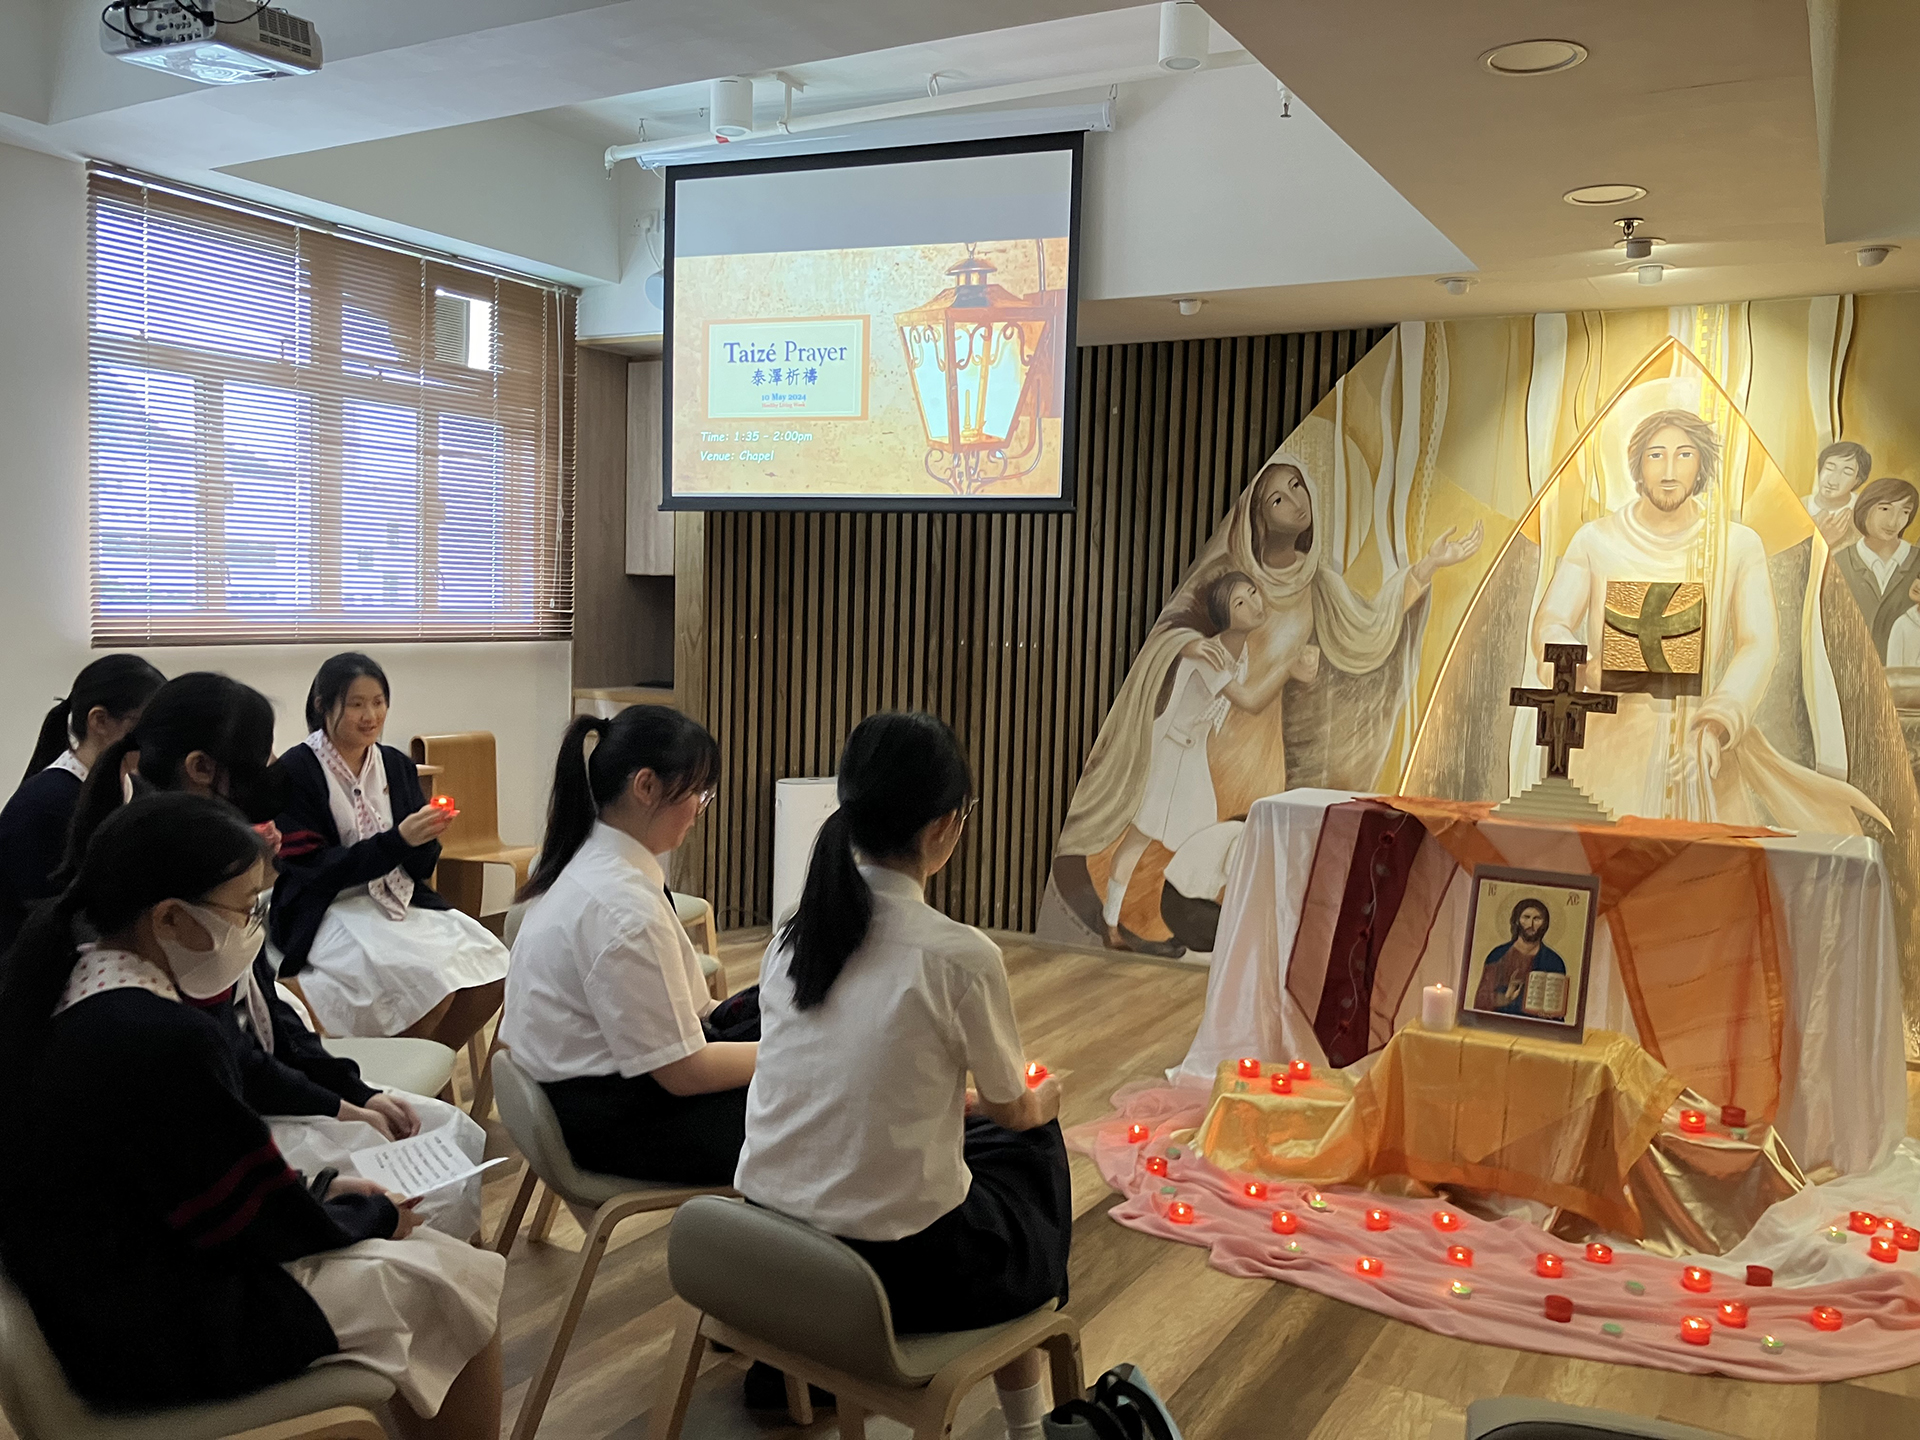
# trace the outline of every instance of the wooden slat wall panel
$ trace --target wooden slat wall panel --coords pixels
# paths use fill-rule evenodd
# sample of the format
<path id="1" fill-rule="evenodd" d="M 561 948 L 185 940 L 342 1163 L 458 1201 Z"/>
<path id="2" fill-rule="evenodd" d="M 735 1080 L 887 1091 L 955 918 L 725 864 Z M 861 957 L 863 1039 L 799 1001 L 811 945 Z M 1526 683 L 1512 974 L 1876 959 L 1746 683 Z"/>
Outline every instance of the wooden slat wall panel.
<path id="1" fill-rule="evenodd" d="M 852 725 L 876 709 L 922 708 L 947 718 L 967 747 L 983 804 L 953 862 L 931 885 L 929 898 L 948 913 L 984 928 L 1032 929 L 1055 839 L 1098 727 L 1157 615 L 1257 465 L 1386 331 L 1369 329 L 1091 348 L 1081 351 L 1077 512 L 1071 515 L 713 513 L 704 517 L 704 634 L 680 628 L 681 695 L 718 738 L 724 759 L 720 795 L 678 858 L 675 885 L 711 898 L 724 928 L 769 923 L 775 778 L 830 774 Z"/>

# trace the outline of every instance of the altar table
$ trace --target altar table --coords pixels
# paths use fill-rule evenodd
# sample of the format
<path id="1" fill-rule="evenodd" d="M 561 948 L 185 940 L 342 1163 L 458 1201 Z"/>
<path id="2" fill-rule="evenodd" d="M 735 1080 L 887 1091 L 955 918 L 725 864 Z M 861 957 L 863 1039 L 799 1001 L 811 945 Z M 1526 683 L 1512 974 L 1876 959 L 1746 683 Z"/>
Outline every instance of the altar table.
<path id="1" fill-rule="evenodd" d="M 1828 1166 L 1843 1174 L 1868 1170 L 1888 1156 L 1905 1131 L 1906 1098 L 1898 944 L 1892 917 L 1890 885 L 1877 842 L 1862 836 L 1791 835 L 1746 842 L 1764 850 L 1776 905 L 1787 1009 L 1781 1066 L 1783 1100 L 1775 1128 L 1805 1172 Z M 1310 1020 L 1286 990 L 1286 972 L 1326 808 L 1358 797 L 1348 792 L 1302 788 L 1252 805 L 1223 901 L 1204 1018 L 1187 1057 L 1169 1076 L 1178 1083 L 1211 1086 L 1220 1062 L 1241 1056 L 1326 1062 Z M 1420 989 L 1436 982 L 1460 988 L 1471 887 L 1464 869 L 1454 876 L 1432 926 L 1425 951 L 1393 1022 L 1396 1031 L 1420 1015 Z M 1595 926 L 1586 1025 L 1640 1039 L 1615 960 L 1607 925 Z M 1370 1055 L 1348 1071 L 1372 1064 Z"/>

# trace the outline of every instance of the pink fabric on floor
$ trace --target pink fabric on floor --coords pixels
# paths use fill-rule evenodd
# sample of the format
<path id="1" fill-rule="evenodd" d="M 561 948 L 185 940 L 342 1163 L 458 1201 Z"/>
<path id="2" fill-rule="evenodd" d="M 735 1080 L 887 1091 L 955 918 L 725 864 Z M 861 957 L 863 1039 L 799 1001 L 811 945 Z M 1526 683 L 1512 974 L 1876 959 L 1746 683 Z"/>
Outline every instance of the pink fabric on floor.
<path id="1" fill-rule="evenodd" d="M 1746 1264 L 1736 1256 L 1671 1260 L 1616 1244 L 1611 1265 L 1589 1263 L 1582 1248 L 1564 1243 L 1516 1217 L 1487 1221 L 1460 1212 L 1460 1229 L 1442 1233 L 1432 1220 L 1442 1201 L 1409 1199 L 1343 1187 L 1318 1192 L 1296 1183 L 1272 1184 L 1264 1201 L 1243 1194 L 1248 1177 L 1226 1173 L 1193 1152 L 1184 1136 L 1204 1118 L 1209 1089 L 1146 1084 L 1120 1090 L 1110 1119 L 1071 1131 L 1070 1144 L 1092 1157 L 1110 1185 L 1125 1197 L 1109 1214 L 1133 1229 L 1210 1249 L 1213 1266 L 1234 1276 L 1283 1280 L 1458 1339 L 1582 1358 L 1786 1383 L 1834 1382 L 1920 1363 L 1920 1253 L 1902 1252 L 1897 1263 L 1815 1283 L 1758 1287 L 1745 1284 Z M 1713 1322 L 1710 1343 L 1702 1348 L 1680 1340 L 1681 1321 L 1701 1316 Z M 1684 1264 L 1713 1272 L 1710 1293 L 1690 1293 L 1680 1284 Z M 1844 1317 L 1839 1332 L 1816 1331 L 1809 1317 L 1815 1306 L 1834 1306 Z M 1719 1306 L 1730 1299 L 1749 1306 L 1744 1330 L 1721 1324 Z M 1544 1251 L 1561 1256 L 1564 1273 L 1552 1280 L 1536 1274 L 1536 1257 Z M 1545 1319 L 1549 1294 L 1574 1302 L 1570 1324 Z M 1298 1218 L 1295 1234 L 1274 1234 L 1270 1217 L 1282 1207 Z M 1365 1211 L 1388 1211 L 1392 1227 L 1383 1233 L 1365 1230 Z M 1149 1174 L 1144 1161 L 1173 1147 L 1166 1178 Z M 1355 1267 L 1363 1255 L 1385 1261 L 1379 1278 L 1364 1278 Z M 1194 1207 L 1193 1223 L 1175 1223 L 1166 1217 L 1176 1199 Z M 1451 1244 L 1473 1250 L 1470 1269 L 1446 1260 Z M 1137 1122 L 1153 1130 L 1146 1144 L 1128 1144 L 1126 1131 Z M 1472 1296 L 1459 1299 L 1448 1290 L 1456 1280 L 1472 1286 Z M 1785 1344 L 1780 1353 L 1767 1353 L 1762 1343 L 1769 1334 Z M 1866 1237 L 1848 1234 L 1841 1245 L 1864 1251 Z M 1317 1213 L 1306 1202 L 1316 1192 L 1331 1208 Z M 1608 1322 L 1623 1328 L 1617 1337 L 1602 1332 Z M 1816 1226 L 1809 1244 L 1827 1246 Z M 1826 1220 L 1846 1226 L 1844 1210 Z M 1920 1214 L 1920 1194 L 1908 1204 Z"/>

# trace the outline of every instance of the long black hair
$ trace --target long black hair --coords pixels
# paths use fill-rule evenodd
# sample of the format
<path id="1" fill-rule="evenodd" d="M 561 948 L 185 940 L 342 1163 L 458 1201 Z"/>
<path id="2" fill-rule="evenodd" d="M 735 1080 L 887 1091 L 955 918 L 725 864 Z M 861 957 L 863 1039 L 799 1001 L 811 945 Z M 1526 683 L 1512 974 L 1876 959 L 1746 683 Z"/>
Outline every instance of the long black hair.
<path id="1" fill-rule="evenodd" d="M 165 681 L 163 673 L 137 655 L 118 653 L 97 658 L 81 670 L 73 682 L 70 693 L 47 712 L 22 781 L 33 777 L 85 738 L 88 717 L 94 708 L 103 708 L 116 722 L 136 715 Z"/>
<path id="2" fill-rule="evenodd" d="M 347 694 L 356 678 L 367 677 L 376 680 L 385 699 L 391 702 L 390 686 L 384 669 L 369 656 L 358 652 L 344 652 L 328 658 L 320 667 L 310 687 L 305 704 L 305 717 L 309 731 L 325 731 L 336 710 L 344 704 Z"/>
<path id="3" fill-rule="evenodd" d="M 847 961 L 865 939 L 873 914 L 873 894 L 857 868 L 855 852 L 875 861 L 910 855 L 917 837 L 930 822 L 962 809 L 971 794 L 971 779 L 961 746 L 947 723 L 925 712 L 884 712 L 867 717 L 853 731 L 842 754 L 837 775 L 838 810 L 826 820 L 815 841 L 801 900 L 779 935 L 789 950 L 796 1006 L 803 1011 L 823 1002 Z"/>
<path id="4" fill-rule="evenodd" d="M 637 704 L 624 709 L 610 719 L 588 716 L 575 717 L 561 741 L 550 799 L 546 829 L 537 863 L 516 899 L 527 900 L 547 892 L 586 840 L 602 808 L 616 799 L 641 769 L 652 770 L 665 789 L 666 804 L 715 784 L 721 767 L 718 746 L 711 734 L 697 722 L 670 707 Z M 585 748 L 589 736 L 599 737 L 591 752 Z"/>
<path id="5" fill-rule="evenodd" d="M 152 696 L 133 730 L 103 752 L 83 786 L 71 822 L 65 861 L 54 879 L 63 883 L 75 875 L 92 834 L 124 801 L 121 772 L 127 754 L 138 752 L 138 779 L 148 788 L 167 792 L 181 788 L 183 764 L 194 751 L 204 752 L 218 768 L 215 787 L 253 822 L 271 820 L 283 807 L 282 787 L 268 783 L 269 758 L 273 743 L 274 719 L 272 704 L 258 691 L 225 675 L 194 671 L 168 681 Z"/>
<path id="6" fill-rule="evenodd" d="M 163 899 L 197 900 L 246 870 L 266 854 L 262 840 L 230 804 L 208 796 L 173 793 L 141 796 L 110 814 L 91 836 L 74 876 L 60 895 L 41 904 L 0 962 L 0 1066 L 5 1066 L 7 1092 L 18 1098 L 77 958 L 76 921 L 83 920 L 95 936 L 114 936 Z"/>

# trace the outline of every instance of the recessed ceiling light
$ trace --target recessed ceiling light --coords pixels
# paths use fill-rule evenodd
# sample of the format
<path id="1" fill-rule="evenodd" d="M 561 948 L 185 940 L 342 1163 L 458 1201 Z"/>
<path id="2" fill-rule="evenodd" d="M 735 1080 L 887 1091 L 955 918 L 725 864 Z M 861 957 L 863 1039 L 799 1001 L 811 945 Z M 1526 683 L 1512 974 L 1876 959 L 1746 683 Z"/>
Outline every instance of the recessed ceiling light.
<path id="1" fill-rule="evenodd" d="M 1662 282 L 1664 271 L 1667 267 L 1659 263 L 1647 263 L 1636 266 L 1637 281 L 1641 285 L 1654 285 Z"/>
<path id="2" fill-rule="evenodd" d="M 1611 206 L 1644 198 L 1648 193 L 1645 187 L 1629 184 L 1616 183 L 1584 186 L 1566 192 L 1563 198 L 1567 203 L 1579 206 Z"/>
<path id="3" fill-rule="evenodd" d="M 1450 295 L 1459 296 L 1466 294 L 1475 282 L 1472 277 L 1458 276 L 1449 276 L 1445 277 L 1437 277 L 1435 282 L 1447 291 Z"/>
<path id="4" fill-rule="evenodd" d="M 1863 268 L 1876 267 L 1885 261 L 1890 253 L 1897 249 L 1898 246 L 1882 245 L 1859 248 L 1855 253 L 1856 263 Z"/>
<path id="5" fill-rule="evenodd" d="M 1583 62 L 1589 54 L 1585 46 L 1569 40 L 1541 39 L 1516 42 L 1490 49 L 1481 58 L 1486 67 L 1495 74 L 1510 76 L 1532 76 L 1558 73 L 1572 68 Z"/>

